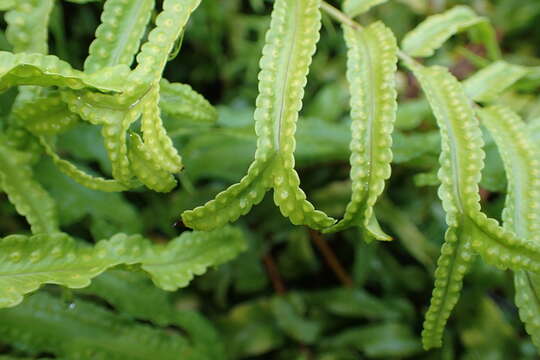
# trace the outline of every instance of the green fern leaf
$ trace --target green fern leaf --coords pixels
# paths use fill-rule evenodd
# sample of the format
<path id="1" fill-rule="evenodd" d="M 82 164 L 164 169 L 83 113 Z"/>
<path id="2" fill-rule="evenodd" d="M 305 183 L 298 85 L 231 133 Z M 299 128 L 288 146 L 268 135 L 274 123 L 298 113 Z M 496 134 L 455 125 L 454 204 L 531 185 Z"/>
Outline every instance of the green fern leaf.
<path id="1" fill-rule="evenodd" d="M 55 86 L 64 88 L 77 89 L 90 88 L 105 91 L 121 92 L 125 84 L 125 78 L 129 72 L 129 68 L 124 65 L 107 68 L 102 71 L 89 75 L 74 69 L 67 63 L 52 55 L 43 55 L 35 53 L 30 54 L 24 53 L 16 54 L 0 51 L 0 92 L 12 87 L 22 85 Z"/>
<path id="2" fill-rule="evenodd" d="M 496 61 L 473 75 L 463 82 L 467 95 L 473 100 L 481 102 L 490 102 L 494 100 L 509 87 L 527 74 L 528 70 L 521 66 L 513 65 L 503 61 Z"/>
<path id="3" fill-rule="evenodd" d="M 18 101 L 12 109 L 11 115 L 15 120 L 16 123 L 24 127 L 30 132 L 35 135 L 53 135 L 67 130 L 79 121 L 79 117 L 70 111 L 65 103 L 63 103 L 59 93 L 51 93 L 46 96 L 34 97 L 28 101 Z"/>
<path id="4" fill-rule="evenodd" d="M 391 240 L 391 237 L 382 231 L 375 216 L 373 208 L 384 187 L 384 181 L 390 177 L 392 154 L 391 150 L 392 140 L 391 135 L 396 117 L 397 105 L 396 100 L 395 77 L 397 58 L 397 45 L 393 33 L 379 21 L 364 30 L 355 30 L 344 26 L 345 38 L 349 47 L 347 76 L 350 84 L 351 94 L 352 141 L 350 146 L 352 154 L 351 159 L 351 178 L 353 191 L 352 198 L 347 207 L 343 220 L 326 231 L 336 231 L 341 230 L 353 224 L 362 225 L 368 238 L 375 238 L 379 240 Z"/>
<path id="5" fill-rule="evenodd" d="M 154 0 L 137 0 L 133 1 L 117 0 L 106 0 L 101 17 L 102 24 L 96 29 L 96 38 L 89 47 L 89 55 L 85 61 L 84 66 L 84 70 L 91 73 L 104 68 L 120 64 L 131 65 L 135 54 L 138 50 L 141 38 L 143 36 L 153 8 L 154 8 Z"/>
<path id="6" fill-rule="evenodd" d="M 435 50 L 439 48 L 445 41 L 455 34 L 487 20 L 475 14 L 473 10 L 466 6 L 456 6 L 451 9 L 443 13 L 430 16 L 405 36 L 402 42 L 402 48 L 407 54 L 417 57 L 428 57 L 434 54 Z"/>
<path id="7" fill-rule="evenodd" d="M 263 56 L 260 62 L 261 70 L 259 77 L 259 95 L 256 101 L 257 107 L 254 114 L 256 131 L 258 138 L 255 160 L 251 165 L 246 176 L 238 183 L 233 185 L 205 205 L 183 213 L 182 218 L 185 224 L 196 229 L 212 229 L 228 222 L 233 221 L 250 210 L 253 205 L 261 201 L 267 189 L 273 185 L 274 189 L 274 201 L 280 208 L 283 215 L 290 218 L 293 224 L 304 224 L 316 229 L 322 229 L 332 225 L 336 221 L 322 212 L 315 210 L 312 204 L 306 200 L 306 194 L 299 188 L 300 180 L 294 168 L 295 133 L 298 113 L 302 106 L 302 101 L 307 74 L 319 35 L 320 23 L 319 0 L 300 0 L 296 2 L 277 0 L 274 4 L 269 31 L 266 36 L 266 43 L 263 49 Z"/>
<path id="8" fill-rule="evenodd" d="M 41 185 L 34 180 L 30 161 L 31 159 L 30 154 L 23 153 L 9 147 L 2 141 L 0 144 L 0 189 L 7 193 L 9 199 L 15 206 L 17 212 L 26 218 L 31 227 L 32 233 L 44 233 L 57 231 L 58 225 L 54 201 L 41 186 Z"/>
<path id="9" fill-rule="evenodd" d="M 540 172 L 540 150 L 531 140 L 526 126 L 516 113 L 502 106 L 493 106 L 478 111 L 479 116 L 494 138 L 502 156 L 508 182 L 508 189 L 505 207 L 503 213 L 504 227 L 522 237 L 538 243 L 540 239 L 538 232 L 538 220 L 540 220 Z M 540 327 L 537 320 L 540 315 L 540 304 L 538 300 L 540 293 L 540 279 L 537 274 L 527 271 L 520 270 L 515 272 L 516 303 L 519 309 L 520 316 L 526 326 L 527 331 L 531 336 L 534 344 L 540 348 Z"/>
<path id="10" fill-rule="evenodd" d="M 134 174 L 140 179 L 142 183 L 148 187 L 148 188 L 158 192 L 170 192 L 177 184 L 176 179 L 168 172 L 158 167 L 150 156 L 150 152 L 147 145 L 143 143 L 143 142 L 139 135 L 132 133 L 130 135 L 130 143 L 128 149 L 130 164 Z"/>
<path id="11" fill-rule="evenodd" d="M 76 288 L 88 286 L 93 278 L 108 269 L 121 264 L 132 265 L 137 264 L 150 275 L 156 285 L 170 291 L 186 286 L 194 276 L 204 273 L 209 266 L 217 265 L 229 260 L 245 249 L 245 242 L 240 230 L 227 227 L 211 232 L 200 232 L 184 233 L 164 246 L 154 245 L 140 236 L 128 236 L 120 233 L 109 240 L 102 240 L 93 247 L 82 246 L 65 234 L 60 233 L 36 235 L 32 237 L 13 235 L 3 239 L 0 243 L 0 307 L 14 306 L 21 302 L 24 295 L 37 289 L 40 285 L 50 283 Z"/>
<path id="12" fill-rule="evenodd" d="M 6 37 L 13 47 L 13 51 L 17 53 L 21 52 L 47 54 L 48 50 L 47 40 L 48 36 L 48 28 L 49 18 L 54 2 L 53 0 L 17 0 L 12 8 L 6 13 L 5 19 L 8 25 L 6 32 Z"/>
<path id="13" fill-rule="evenodd" d="M 193 90 L 189 85 L 177 83 L 171 83 L 164 79 L 160 80 L 160 92 L 159 105 L 162 112 L 172 117 L 186 119 L 190 120 L 196 123 L 216 123 L 218 116 L 217 111 L 204 97 Z"/>
<path id="14" fill-rule="evenodd" d="M 345 0 L 343 4 L 343 8 L 345 13 L 349 16 L 353 18 L 364 13 L 368 11 L 373 7 L 374 7 L 385 2 L 389 0 Z"/>
<path id="15" fill-rule="evenodd" d="M 156 19 L 156 27 L 149 33 L 147 42 L 142 45 L 141 50 L 136 58 L 137 62 L 137 66 L 131 75 L 130 80 L 136 83 L 155 83 L 159 80 L 171 53 L 177 40 L 183 32 L 191 14 L 199 5 L 202 0 L 165 0 L 163 3 L 163 10 Z"/>
<path id="16" fill-rule="evenodd" d="M 91 189 L 109 192 L 116 192 L 125 191 L 130 189 L 118 181 L 113 179 L 107 179 L 100 177 L 93 176 L 77 168 L 75 165 L 68 161 L 61 158 L 56 153 L 53 148 L 49 143 L 46 138 L 40 136 L 40 142 L 44 149 L 46 154 L 50 156 L 56 166 L 65 174 L 80 184 Z"/>
<path id="17" fill-rule="evenodd" d="M 150 158 L 158 168 L 170 173 L 177 173 L 181 171 L 183 166 L 182 160 L 166 131 L 162 123 L 159 105 L 159 85 L 157 82 L 146 96 L 146 100 L 142 105 L 142 113 L 141 126 L 143 134 L 144 142 Z"/>
<path id="18" fill-rule="evenodd" d="M 451 310 L 457 299 L 447 289 L 460 288 L 463 275 L 457 270 L 464 267 L 451 265 L 470 259 L 469 245 L 482 256 L 485 261 L 501 268 L 524 269 L 535 271 L 540 270 L 540 246 L 518 238 L 511 232 L 500 227 L 496 220 L 489 218 L 480 211 L 479 184 L 484 155 L 482 148 L 483 142 L 478 122 L 461 85 L 445 68 L 439 67 L 426 68 L 414 63 L 409 64 L 424 90 L 433 109 L 441 132 L 442 146 L 439 175 L 441 182 L 439 193 L 447 215 L 446 219 L 451 231 L 455 231 L 453 238 L 457 236 L 457 243 L 448 254 L 442 253 L 441 259 L 450 254 L 453 261 L 440 261 L 438 272 L 445 275 L 445 280 L 437 278 L 435 291 L 442 296 L 434 296 L 424 324 L 423 340 L 425 348 L 440 346 L 443 329 Z"/>

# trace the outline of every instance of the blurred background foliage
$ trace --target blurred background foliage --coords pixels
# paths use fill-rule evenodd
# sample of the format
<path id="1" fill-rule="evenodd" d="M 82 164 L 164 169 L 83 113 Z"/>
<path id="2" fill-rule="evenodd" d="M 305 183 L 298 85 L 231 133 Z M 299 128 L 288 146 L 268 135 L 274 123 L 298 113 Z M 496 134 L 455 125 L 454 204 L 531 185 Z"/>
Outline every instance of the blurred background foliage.
<path id="1" fill-rule="evenodd" d="M 138 297 L 134 312 L 111 300 L 88 299 L 122 316 L 165 306 L 196 310 L 211 320 L 221 336 L 230 359 L 301 359 L 332 360 L 365 359 L 534 359 L 539 358 L 520 321 L 514 304 L 512 276 L 478 261 L 465 281 L 462 297 L 447 327 L 443 349 L 423 352 L 419 338 L 423 317 L 431 295 L 433 270 L 446 227 L 442 207 L 436 195 L 439 138 L 431 111 L 410 74 L 400 71 L 398 78 L 400 105 L 393 147 L 393 174 L 378 210 L 383 227 L 396 238 L 392 243 L 364 243 L 357 229 L 322 237 L 283 219 L 269 196 L 248 215 L 238 221 L 250 238 L 250 249 L 235 260 L 196 279 L 191 286 L 171 295 L 150 287 L 135 274 L 122 273 L 125 294 Z M 244 174 L 254 154 L 255 140 L 252 115 L 257 89 L 258 64 L 272 2 L 263 0 L 204 0 L 190 21 L 179 55 L 166 66 L 166 79 L 187 83 L 217 106 L 220 114 L 218 125 L 192 124 L 180 118 L 165 118 L 167 128 L 184 157 L 187 169 L 180 175 L 181 187 L 166 195 L 143 191 L 119 194 L 103 193 L 83 188 L 59 172 L 45 156 L 36 166 L 36 176 L 57 200 L 63 230 L 82 239 L 102 239 L 118 232 L 141 233 L 158 242 L 165 241 L 185 229 L 173 226 L 181 211 L 205 202 Z M 298 131 L 296 156 L 303 187 L 310 198 L 329 215 L 340 216 L 350 195 L 348 152 L 349 133 L 348 92 L 345 77 L 345 47 L 339 27 L 324 15 L 322 35 L 311 70 Z M 379 18 L 392 28 L 399 39 L 425 17 L 458 4 L 467 4 L 494 22 L 506 60 L 520 64 L 540 67 L 540 0 L 391 0 L 359 18 L 365 25 Z M 51 24 L 51 51 L 80 69 L 98 23 L 102 2 L 82 0 L 77 4 L 57 1 Z M 97 128 L 82 123 L 61 137 L 58 147 L 63 155 L 92 172 L 110 174 L 110 168 Z M 446 65 L 462 80 L 485 64 L 485 50 L 464 33 L 454 38 L 428 62 Z M 487 160 L 481 185 L 484 211 L 499 219 L 504 199 L 505 175 L 494 143 L 486 137 Z M 540 100 L 537 92 L 540 76 L 530 76 L 518 83 L 502 100 L 524 117 L 536 139 L 540 142 Z M 7 200 L 0 194 L 0 235 L 24 231 L 26 224 Z M 0 116 L 7 116 L 15 91 L 0 95 Z M 68 299 L 83 297 L 86 292 L 100 295 L 99 284 L 108 280 L 105 275 L 89 289 L 69 294 Z M 30 348 L 3 345 L 0 338 L 0 352 L 36 355 Z M 0 50 L 10 50 L 4 32 L 0 32 Z M 58 293 L 52 286 L 46 291 Z"/>

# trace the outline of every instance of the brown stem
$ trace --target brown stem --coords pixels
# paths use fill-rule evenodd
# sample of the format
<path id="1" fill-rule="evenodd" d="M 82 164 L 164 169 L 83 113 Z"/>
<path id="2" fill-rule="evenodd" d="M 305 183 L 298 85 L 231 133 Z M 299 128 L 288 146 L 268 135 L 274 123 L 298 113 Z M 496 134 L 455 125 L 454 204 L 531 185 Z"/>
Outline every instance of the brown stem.
<path id="1" fill-rule="evenodd" d="M 286 293 L 286 289 L 276 264 L 271 254 L 272 253 L 268 253 L 263 256 L 263 261 L 265 265 L 268 274 L 271 280 L 273 287 L 275 291 L 278 295 L 283 295 Z"/>
<path id="2" fill-rule="evenodd" d="M 324 259 L 327 264 L 332 270 L 336 276 L 344 286 L 349 288 L 354 287 L 353 281 L 339 261 L 337 257 L 333 251 L 328 245 L 326 241 L 322 238 L 321 234 L 315 231 L 310 229 L 309 231 L 311 238 L 319 250 L 322 254 Z"/>

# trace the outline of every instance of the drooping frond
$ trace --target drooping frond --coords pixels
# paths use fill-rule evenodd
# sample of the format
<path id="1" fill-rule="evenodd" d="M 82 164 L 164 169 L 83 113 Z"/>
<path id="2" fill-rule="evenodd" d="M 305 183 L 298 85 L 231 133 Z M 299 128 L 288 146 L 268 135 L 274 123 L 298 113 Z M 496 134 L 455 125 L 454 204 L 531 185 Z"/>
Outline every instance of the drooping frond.
<path id="1" fill-rule="evenodd" d="M 509 109 L 501 106 L 493 106 L 478 111 L 479 116 L 494 138 L 502 157 L 507 176 L 508 186 L 507 196 L 503 215 L 504 227 L 522 237 L 536 243 L 540 243 L 539 225 L 540 215 L 540 151 L 537 145 L 531 139 L 525 125 L 518 115 Z M 540 315 L 540 280 L 537 274 L 528 271 L 520 270 L 515 272 L 516 303 L 519 309 L 520 316 L 526 326 L 527 331 L 531 336 L 535 345 L 540 348 L 540 327 L 537 320 Z"/>
<path id="2" fill-rule="evenodd" d="M 352 198 L 347 207 L 343 220 L 326 231 L 339 231 L 351 225 L 357 225 L 366 230 L 364 234 L 379 240 L 391 240 L 390 236 L 382 231 L 375 216 L 373 208 L 384 187 L 385 180 L 389 178 L 391 172 L 390 163 L 392 159 L 392 133 L 397 111 L 395 84 L 395 73 L 397 69 L 397 45 L 393 33 L 381 23 L 376 23 L 363 30 L 355 30 L 349 27 L 344 26 L 345 36 L 349 50 L 348 54 L 347 75 L 350 85 L 351 96 L 352 140 L 350 147 L 352 154 L 350 160 L 351 164 Z"/>
<path id="3" fill-rule="evenodd" d="M 181 171 L 183 167 L 182 160 L 166 131 L 162 123 L 159 105 L 159 83 L 156 83 L 146 96 L 147 100 L 142 105 L 142 113 L 141 126 L 145 145 L 149 156 L 153 161 L 156 167 L 160 168 L 170 173 L 177 173 Z"/>
<path id="4" fill-rule="evenodd" d="M 132 133 L 130 136 L 130 142 L 128 148 L 128 152 L 131 168 L 139 180 L 150 189 L 159 192 L 170 192 L 178 183 L 172 174 L 158 167 L 151 157 L 147 146 L 142 140 L 139 135 Z"/>
<path id="5" fill-rule="evenodd" d="M 423 341 L 426 348 L 440 346 L 443 329 L 449 314 L 457 299 L 444 289 L 460 288 L 463 276 L 460 272 L 459 260 L 463 261 L 472 257 L 468 254 L 469 245 L 482 256 L 485 261 L 502 268 L 523 269 L 534 271 L 540 270 L 540 247 L 500 227 L 498 223 L 481 212 L 478 183 L 480 179 L 484 155 L 482 148 L 483 142 L 477 119 L 461 85 L 447 70 L 441 67 L 433 67 L 427 68 L 415 63 L 408 63 L 419 80 L 433 109 L 441 132 L 442 146 L 439 175 L 441 183 L 439 190 L 450 231 L 455 231 L 458 245 L 451 253 L 453 261 L 441 261 L 438 272 L 445 275 L 445 280 L 437 279 L 434 294 L 438 292 L 441 296 L 434 296 L 424 324 Z M 467 256 L 459 252 L 458 249 L 467 249 Z M 441 259 L 449 254 L 442 253 Z M 439 291 L 441 285 L 445 286 Z"/>
<path id="6" fill-rule="evenodd" d="M 260 62 L 261 70 L 259 76 L 259 95 L 256 101 L 255 120 L 255 127 L 258 138 L 255 160 L 250 167 L 247 174 L 241 181 L 220 194 L 205 205 L 183 213 L 182 217 L 185 224 L 196 229 L 211 229 L 230 221 L 236 220 L 239 216 L 248 212 L 253 205 L 261 201 L 268 187 L 274 186 L 274 201 L 280 208 L 283 215 L 289 217 L 293 224 L 304 224 L 316 229 L 322 229 L 331 225 L 336 221 L 316 209 L 306 199 L 306 195 L 300 188 L 299 178 L 294 168 L 295 133 L 298 114 L 301 108 L 307 74 L 319 35 L 320 21 L 319 0 L 300 0 L 295 2 L 277 0 L 274 5 L 270 27 L 267 34 L 262 58 Z"/>

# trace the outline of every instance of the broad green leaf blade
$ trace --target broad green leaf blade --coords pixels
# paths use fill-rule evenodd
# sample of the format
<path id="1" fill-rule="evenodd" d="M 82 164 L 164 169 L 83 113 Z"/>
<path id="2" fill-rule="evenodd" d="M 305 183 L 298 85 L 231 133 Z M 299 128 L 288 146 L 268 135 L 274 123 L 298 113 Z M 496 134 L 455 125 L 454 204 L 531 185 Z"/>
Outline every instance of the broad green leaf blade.
<path id="1" fill-rule="evenodd" d="M 520 236 L 536 243 L 540 242 L 540 236 L 538 232 L 538 221 L 540 214 L 540 151 L 538 147 L 532 140 L 525 124 L 516 113 L 500 105 L 478 110 L 479 116 L 494 138 L 501 154 L 507 175 L 508 187 L 506 202 L 503 212 L 504 227 Z M 515 301 L 519 309 L 520 317 L 525 324 L 527 331 L 531 336 L 534 344 L 540 348 L 540 327 L 537 320 L 540 315 L 540 284 L 538 276 L 532 272 L 520 270 L 515 272 L 514 278 L 516 293 Z"/>
<path id="2" fill-rule="evenodd" d="M 139 48 L 140 41 L 144 33 L 151 14 L 154 7 L 154 0 L 133 0 L 129 1 L 121 0 L 106 0 L 101 17 L 102 24 L 96 29 L 96 38 L 89 47 L 89 55 L 85 61 L 84 66 L 84 70 L 91 73 L 104 68 L 120 64 L 131 65 L 134 56 Z"/>
<path id="3" fill-rule="evenodd" d="M 191 121 L 195 123 L 216 123 L 218 116 L 217 111 L 203 96 L 193 90 L 189 85 L 177 83 L 171 83 L 164 79 L 160 81 L 159 105 L 162 112 L 174 118 L 179 118 Z"/>
<path id="4" fill-rule="evenodd" d="M 405 36 L 402 42 L 402 49 L 408 54 L 415 57 L 428 57 L 434 54 L 434 51 L 440 47 L 446 40 L 457 33 L 486 20 L 480 16 L 476 15 L 472 9 L 466 6 L 456 6 L 451 9 L 443 13 L 430 16 Z"/>
<path id="5" fill-rule="evenodd" d="M 367 237 L 379 240 L 391 240 L 391 237 L 383 232 L 378 225 L 373 208 L 384 187 L 385 180 L 390 177 L 392 156 L 392 134 L 397 110 L 395 83 L 395 75 L 397 68 L 397 43 L 391 30 L 378 21 L 363 30 L 355 30 L 349 27 L 344 27 L 345 37 L 349 49 L 348 53 L 347 76 L 350 86 L 351 96 L 352 140 L 350 146 L 352 154 L 350 160 L 351 164 L 352 198 L 347 207 L 343 220 L 326 231 L 338 231 L 353 225 L 357 225 L 363 228 Z"/>
<path id="6" fill-rule="evenodd" d="M 128 320 L 113 312 L 90 302 L 76 299 L 70 304 L 45 293 L 37 293 L 22 304 L 13 308 L 0 310 L 0 336 L 3 341 L 20 344 L 29 350 L 38 353 L 50 353 L 72 359 L 145 360 L 150 359 L 177 360 L 179 354 L 193 353 L 194 350 L 186 339 L 178 334 Z"/>
<path id="7" fill-rule="evenodd" d="M 481 102 L 490 102 L 496 99 L 508 88 L 528 73 L 527 69 L 521 66 L 513 65 L 503 61 L 497 61 L 482 69 L 463 82 L 467 95 L 473 100 Z"/>
<path id="8" fill-rule="evenodd" d="M 53 200 L 49 195 L 33 177 L 33 172 L 31 167 L 30 154 L 23 153 L 9 147 L 1 141 L 0 144 L 0 189 L 6 193 L 9 199 L 14 205 L 18 213 L 25 217 L 30 225 L 33 233 L 44 233 L 57 231 L 58 227 L 55 205 Z"/>
<path id="9" fill-rule="evenodd" d="M 130 135 L 130 142 L 128 148 L 128 156 L 130 161 L 130 165 L 133 172 L 145 186 L 157 192 L 170 192 L 177 184 L 176 179 L 168 172 L 160 168 L 152 159 L 147 145 L 143 143 L 139 135 L 132 133 Z"/>
<path id="10" fill-rule="evenodd" d="M 5 15 L 5 19 L 8 25 L 6 32 L 6 37 L 13 47 L 13 51 L 17 53 L 21 52 L 46 54 L 48 51 L 48 29 L 49 17 L 54 4 L 54 0 L 17 0 L 14 7 Z"/>
<path id="11" fill-rule="evenodd" d="M 343 5 L 343 9 L 346 14 L 351 17 L 355 17 L 364 13 L 371 9 L 373 7 L 383 3 L 388 0 L 345 0 Z"/>
<path id="12" fill-rule="evenodd" d="M 93 247 L 81 245 L 65 234 L 60 233 L 36 235 L 31 237 L 13 235 L 3 239 L 0 243 L 0 307 L 11 307 L 20 303 L 24 295 L 35 290 L 43 284 L 56 284 L 73 288 L 80 288 L 88 286 L 93 278 L 110 268 L 119 265 L 138 265 L 149 274 L 155 284 L 164 289 L 172 291 L 187 285 L 194 276 L 204 273 L 208 267 L 220 264 L 229 260 L 245 249 L 245 239 L 239 230 L 230 227 L 226 227 L 212 232 L 186 232 L 166 245 L 155 245 L 138 235 L 130 236 L 123 234 L 116 235 L 109 240 L 102 240 Z"/>

